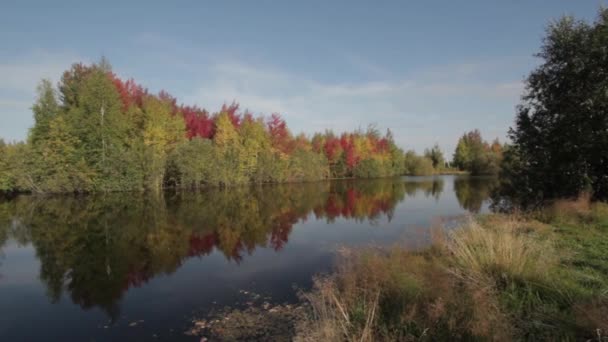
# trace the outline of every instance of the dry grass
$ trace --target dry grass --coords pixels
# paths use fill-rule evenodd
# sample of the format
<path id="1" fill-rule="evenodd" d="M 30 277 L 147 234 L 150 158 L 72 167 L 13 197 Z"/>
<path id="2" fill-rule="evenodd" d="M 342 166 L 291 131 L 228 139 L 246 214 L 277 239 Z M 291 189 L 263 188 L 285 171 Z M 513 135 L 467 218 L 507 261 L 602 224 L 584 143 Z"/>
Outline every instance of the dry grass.
<path id="1" fill-rule="evenodd" d="M 559 200 L 544 208 L 533 216 L 544 222 L 548 222 L 578 225 L 592 223 L 599 224 L 604 227 L 608 227 L 608 203 L 593 203 L 589 194 L 584 193 L 574 200 Z"/>
<path id="2" fill-rule="evenodd" d="M 608 220 L 608 204 L 591 204 L 588 197 L 583 196 L 575 201 L 560 201 L 532 216 L 512 215 L 491 215 L 467 220 L 457 229 L 450 231 L 435 229 L 431 232 L 433 245 L 424 251 L 410 252 L 400 247 L 388 249 L 343 250 L 332 274 L 316 278 L 313 290 L 302 296 L 311 304 L 312 314 L 299 325 L 297 341 L 394 341 L 445 340 L 578 339 L 606 341 L 608 328 L 608 277 L 603 272 L 606 268 Z"/>
<path id="3" fill-rule="evenodd" d="M 314 318 L 299 328 L 302 332 L 296 340 L 305 341 L 373 341 L 372 333 L 377 313 L 381 287 L 381 275 L 369 271 L 375 269 L 381 269 L 375 267 L 378 259 L 368 251 L 355 255 L 351 249 L 340 249 L 339 254 L 339 262 L 335 273 L 330 276 L 318 277 L 314 279 L 314 291 L 303 295 L 304 299 L 312 304 Z"/>
<path id="4" fill-rule="evenodd" d="M 336 271 L 328 276 L 316 278 L 313 291 L 303 295 L 305 300 L 310 303 L 313 311 L 310 319 L 302 323 L 296 340 L 303 341 L 410 341 L 453 337 L 465 339 L 475 337 L 509 336 L 509 331 L 491 288 L 478 286 L 464 283 L 430 255 L 408 252 L 397 247 L 388 251 L 369 249 L 361 251 L 344 250 L 341 254 Z"/>
<path id="5" fill-rule="evenodd" d="M 314 318 L 299 327 L 299 334 L 295 341 L 373 341 L 372 332 L 372 327 L 375 320 L 375 316 L 378 305 L 379 292 L 373 300 L 360 299 L 360 310 L 365 318 L 364 323 L 356 322 L 355 314 L 349 305 L 337 290 L 336 286 L 330 278 L 317 278 L 315 281 L 315 292 L 303 295 L 305 299 L 312 304 Z"/>
<path id="6" fill-rule="evenodd" d="M 558 262 L 552 242 L 548 239 L 541 240 L 529 232 L 530 226 L 525 222 L 515 218 L 504 217 L 499 220 L 494 220 L 491 225 L 483 226 L 478 222 L 472 219 L 463 227 L 451 233 L 451 237 L 445 247 L 452 255 L 459 266 L 458 270 L 463 270 L 467 275 L 479 278 L 489 277 L 496 278 L 506 277 L 512 279 L 534 280 L 545 277 L 548 271 L 552 269 Z"/>

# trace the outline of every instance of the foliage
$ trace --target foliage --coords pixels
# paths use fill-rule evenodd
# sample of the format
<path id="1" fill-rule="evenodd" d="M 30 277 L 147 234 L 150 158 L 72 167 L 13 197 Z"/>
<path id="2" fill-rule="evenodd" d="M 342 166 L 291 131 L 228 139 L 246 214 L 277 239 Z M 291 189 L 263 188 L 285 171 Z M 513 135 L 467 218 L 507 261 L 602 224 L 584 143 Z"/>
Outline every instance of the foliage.
<path id="1" fill-rule="evenodd" d="M 33 145 L 31 153 L 35 156 L 29 159 L 37 163 L 31 165 L 32 175 L 29 179 L 33 180 L 31 184 L 33 191 L 40 192 L 77 192 L 91 190 L 94 185 L 93 170 L 89 167 L 84 159 L 79 153 L 78 149 L 81 145 L 80 140 L 76 137 L 69 134 L 69 129 L 63 116 L 58 116 L 51 121 L 44 144 L 40 145 Z"/>
<path id="2" fill-rule="evenodd" d="M 442 152 L 437 143 L 430 149 L 425 149 L 424 154 L 424 156 L 432 161 L 433 167 L 436 170 L 440 170 L 444 168 L 445 166 L 445 160 Z"/>
<path id="3" fill-rule="evenodd" d="M 38 97 L 33 107 L 35 121 L 26 144 L 4 144 L 0 151 L 5 156 L 0 164 L 0 192 L 83 192 L 137 190 L 157 191 L 169 187 L 199 188 L 205 186 L 228 186 L 238 184 L 312 181 L 333 178 L 376 178 L 403 175 L 429 175 L 444 167 L 443 155 L 437 145 L 425 152 L 425 157 L 403 152 L 396 144 L 389 129 L 383 136 L 374 126 L 338 135 L 329 130 L 309 137 L 303 134 L 293 135 L 282 117 L 277 112 L 268 117 L 255 117 L 248 111 L 241 112 L 237 103 L 222 106 L 220 111 L 212 114 L 196 106 L 179 105 L 174 97 L 164 91 L 154 95 L 131 79 L 124 81 L 114 74 L 107 60 L 91 65 L 75 64 L 63 74 L 56 91 L 48 80 L 43 80 L 38 89 Z M 490 156 L 485 156 L 470 164 L 479 169 L 492 170 L 497 161 Z"/>
<path id="4" fill-rule="evenodd" d="M 311 181 L 328 178 L 328 163 L 326 158 L 324 155 L 302 149 L 298 149 L 294 151 L 292 156 L 289 160 L 287 181 Z"/>
<path id="5" fill-rule="evenodd" d="M 504 182 L 501 194 L 524 206 L 530 206 L 549 199 L 577 196 L 581 192 L 590 192 L 595 199 L 608 199 L 608 97 L 606 92 L 608 67 L 605 62 L 608 58 L 608 9 L 601 9 L 595 23 L 578 21 L 571 17 L 564 17 L 549 25 L 538 57 L 542 59 L 542 64 L 528 75 L 526 90 L 518 107 L 515 125 L 509 132 L 513 144 L 504 157 L 510 162 L 504 164 L 502 171 Z"/>
<path id="6" fill-rule="evenodd" d="M 146 97 L 143 102 L 143 111 L 145 115 L 144 125 L 142 134 L 143 146 L 144 185 L 150 188 L 158 190 L 162 188 L 168 157 L 178 144 L 184 140 L 185 127 L 184 122 L 181 118 L 171 113 L 172 110 L 171 103 L 155 97 Z"/>
<path id="7" fill-rule="evenodd" d="M 0 192 L 11 192 L 19 188 L 19 181 L 23 179 L 23 175 L 20 173 L 24 168 L 22 164 L 23 160 L 23 156 L 27 153 L 27 147 L 24 143 L 10 144 L 5 143 L 4 140 L 0 139 Z"/>
<path id="8" fill-rule="evenodd" d="M 484 141 L 478 129 L 464 134 L 459 140 L 454 153 L 452 165 L 462 170 L 465 170 L 474 175 L 498 174 L 500 165 L 502 158 L 502 147 L 497 138 L 490 144 Z"/>
<path id="9" fill-rule="evenodd" d="M 405 174 L 415 176 L 423 176 L 432 175 L 435 171 L 432 160 L 426 157 L 416 155 L 415 151 L 409 151 L 405 153 L 404 164 Z"/>
<path id="10" fill-rule="evenodd" d="M 31 144 L 37 144 L 42 142 L 50 128 L 50 123 L 59 113 L 59 105 L 56 99 L 55 91 L 50 81 L 45 79 L 43 79 L 37 89 L 38 94 L 38 98 L 32 109 L 36 125 L 30 130 L 29 139 Z"/>
<path id="11" fill-rule="evenodd" d="M 178 145 L 171 156 L 171 163 L 176 166 L 177 172 L 173 174 L 170 183 L 176 184 L 178 187 L 191 188 L 199 188 L 209 181 L 213 172 L 214 154 L 214 149 L 210 140 L 194 137 L 193 139 L 185 141 Z"/>
<path id="12" fill-rule="evenodd" d="M 26 145 L 3 145 L 0 153 L 7 156 L 0 165 L 0 191 L 59 192 L 84 192 L 130 190 L 158 190 L 168 187 L 200 187 L 208 185 L 226 186 L 247 183 L 288 182 L 357 177 L 372 178 L 404 174 L 403 152 L 396 145 L 389 130 L 384 137 L 372 126 L 366 131 L 345 132 L 339 136 L 330 131 L 309 138 L 303 134 L 294 136 L 281 116 L 276 113 L 267 118 L 255 117 L 248 111 L 240 112 L 238 103 L 223 105 L 219 112 L 212 114 L 196 106 L 179 105 L 174 97 L 164 91 L 154 95 L 131 79 L 124 81 L 114 74 L 108 60 L 102 59 L 99 63 L 90 65 L 75 64 L 63 74 L 56 91 L 48 80 L 43 80 L 38 88 L 38 97 L 33 107 L 35 121 Z"/>

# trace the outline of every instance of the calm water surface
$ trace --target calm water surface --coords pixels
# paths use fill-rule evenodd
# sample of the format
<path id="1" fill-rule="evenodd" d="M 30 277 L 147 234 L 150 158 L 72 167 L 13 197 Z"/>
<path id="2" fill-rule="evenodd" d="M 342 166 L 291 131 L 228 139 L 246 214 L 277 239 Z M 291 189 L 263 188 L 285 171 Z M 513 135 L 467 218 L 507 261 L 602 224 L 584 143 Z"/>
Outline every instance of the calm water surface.
<path id="1" fill-rule="evenodd" d="M 117 194 L 75 197 L 67 196 L 50 197 L 22 196 L 0 203 L 0 341 L 79 340 L 111 341 L 120 340 L 198 340 L 182 334 L 190 325 L 192 316 L 202 316 L 211 309 L 242 304 L 244 290 L 270 297 L 273 303 L 296 301 L 296 288 L 309 288 L 313 274 L 330 270 L 335 250 L 341 246 L 401 244 L 417 249 L 428 243 L 429 225 L 452 220 L 464 214 L 488 211 L 488 196 L 494 181 L 490 179 L 453 176 L 411 177 L 366 181 L 343 181 L 236 188 L 199 192 L 167 193 L 163 195 Z"/>

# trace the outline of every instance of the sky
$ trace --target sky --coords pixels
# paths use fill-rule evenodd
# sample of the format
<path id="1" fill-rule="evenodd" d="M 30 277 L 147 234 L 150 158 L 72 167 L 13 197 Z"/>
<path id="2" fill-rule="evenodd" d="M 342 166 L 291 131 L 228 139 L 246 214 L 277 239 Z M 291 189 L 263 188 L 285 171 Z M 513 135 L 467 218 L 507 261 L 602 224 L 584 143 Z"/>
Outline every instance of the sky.
<path id="1" fill-rule="evenodd" d="M 31 107 L 36 97 L 36 86 L 43 77 L 58 83 L 62 72 L 75 62 L 95 63 L 102 55 L 109 59 L 115 73 L 125 79 L 132 78 L 154 93 L 165 89 L 182 103 L 195 104 L 214 112 L 224 103 L 236 101 L 245 109 L 268 115 L 275 112 L 283 115 L 293 133 L 311 133 L 331 129 L 338 133 L 374 125 L 383 132 L 389 127 L 399 147 L 420 152 L 436 143 L 450 156 L 459 137 L 466 131 L 478 128 L 484 138 L 505 140 L 524 86 L 524 78 L 540 61 L 533 55 L 539 51 L 547 23 L 563 15 L 573 15 L 579 19 L 594 20 L 600 6 L 607 3 L 601 0 L 425 1 L 168 1 L 51 1 L 3 0 L 0 10 L 0 137 L 9 141 L 24 140 L 33 122 Z"/>

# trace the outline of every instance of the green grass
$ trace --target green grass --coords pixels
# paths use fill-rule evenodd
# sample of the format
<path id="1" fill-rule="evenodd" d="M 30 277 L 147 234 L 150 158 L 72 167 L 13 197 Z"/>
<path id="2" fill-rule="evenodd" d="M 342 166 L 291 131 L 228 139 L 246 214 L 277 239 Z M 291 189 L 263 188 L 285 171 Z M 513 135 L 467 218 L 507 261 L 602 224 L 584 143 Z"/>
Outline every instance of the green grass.
<path id="1" fill-rule="evenodd" d="M 420 340 L 579 340 L 608 341 L 608 204 L 579 201 L 559 202 L 541 211 L 524 216 L 488 215 L 479 217 L 450 232 L 439 231 L 431 247 L 422 251 L 412 252 L 399 248 L 344 251 L 333 274 L 315 279 L 315 289 L 304 295 L 314 313 L 301 326 L 299 340 L 397 341 Z"/>

